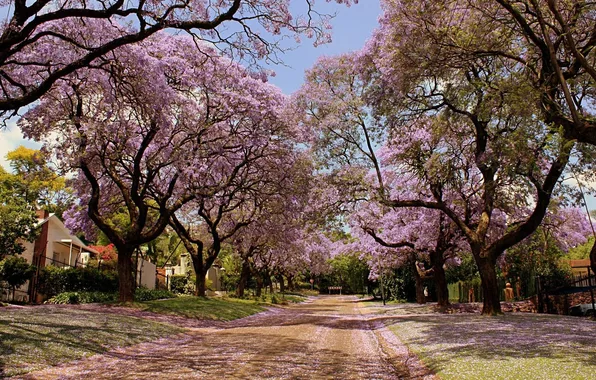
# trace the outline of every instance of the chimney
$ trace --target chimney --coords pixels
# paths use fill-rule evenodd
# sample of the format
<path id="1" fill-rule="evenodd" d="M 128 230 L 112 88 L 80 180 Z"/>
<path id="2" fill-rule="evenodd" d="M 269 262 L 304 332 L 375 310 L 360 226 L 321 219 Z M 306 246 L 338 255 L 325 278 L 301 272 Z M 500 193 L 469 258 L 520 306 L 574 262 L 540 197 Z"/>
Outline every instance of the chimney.
<path id="1" fill-rule="evenodd" d="M 49 216 L 49 212 L 46 210 L 36 210 L 36 214 L 38 218 L 44 220 L 48 218 Z"/>

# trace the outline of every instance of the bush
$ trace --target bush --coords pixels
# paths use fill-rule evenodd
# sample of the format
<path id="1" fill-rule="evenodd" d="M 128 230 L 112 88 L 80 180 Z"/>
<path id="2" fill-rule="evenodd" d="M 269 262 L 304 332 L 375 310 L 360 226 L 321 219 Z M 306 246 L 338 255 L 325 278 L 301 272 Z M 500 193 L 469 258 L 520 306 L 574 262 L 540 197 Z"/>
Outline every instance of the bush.
<path id="1" fill-rule="evenodd" d="M 116 302 L 118 299 L 118 292 L 99 292 L 77 291 L 71 292 L 62 292 L 47 300 L 45 303 L 50 304 L 75 304 L 98 303 L 105 303 Z M 165 290 L 152 290 L 144 288 L 137 288 L 135 292 L 135 300 L 141 302 L 176 297 L 176 295 L 169 291 Z"/>
<path id="2" fill-rule="evenodd" d="M 0 261 L 0 281 L 4 281 L 10 286 L 13 291 L 13 299 L 14 297 L 14 292 L 16 288 L 24 284 L 35 273 L 36 267 L 29 264 L 26 259 L 20 256 L 10 256 Z"/>
<path id="3" fill-rule="evenodd" d="M 174 275 L 169 277 L 171 292 L 179 294 L 185 294 L 185 288 L 187 284 L 187 276 L 185 275 Z"/>
<path id="4" fill-rule="evenodd" d="M 117 293 L 93 292 L 63 292 L 47 300 L 45 303 L 50 304 L 74 304 L 97 303 L 115 302 L 117 299 Z"/>
<path id="5" fill-rule="evenodd" d="M 173 293 L 180 294 L 194 295 L 196 288 L 195 284 L 196 282 L 196 277 L 189 272 L 185 275 L 174 275 L 170 277 L 170 289 Z"/>
<path id="6" fill-rule="evenodd" d="M 103 272 L 93 268 L 61 268 L 53 266 L 46 266 L 41 270 L 39 280 L 39 292 L 49 297 L 66 292 L 100 292 L 107 293 L 116 292 L 118 288 L 118 282 L 116 273 L 112 272 Z"/>
<path id="7" fill-rule="evenodd" d="M 170 291 L 166 290 L 153 289 L 141 288 L 137 288 L 135 292 L 135 300 L 141 302 L 161 299 L 174 298 L 177 296 Z"/>

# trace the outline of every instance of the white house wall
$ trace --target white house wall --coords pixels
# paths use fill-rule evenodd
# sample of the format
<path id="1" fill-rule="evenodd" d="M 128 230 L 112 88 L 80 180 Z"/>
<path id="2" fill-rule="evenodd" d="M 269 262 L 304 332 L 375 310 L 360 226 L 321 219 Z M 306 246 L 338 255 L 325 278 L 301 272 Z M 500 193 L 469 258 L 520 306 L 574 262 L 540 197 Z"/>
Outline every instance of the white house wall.
<path id="1" fill-rule="evenodd" d="M 150 289 L 155 289 L 156 275 L 156 265 L 148 261 L 141 259 L 139 262 L 137 270 L 137 281 L 138 285 Z"/>

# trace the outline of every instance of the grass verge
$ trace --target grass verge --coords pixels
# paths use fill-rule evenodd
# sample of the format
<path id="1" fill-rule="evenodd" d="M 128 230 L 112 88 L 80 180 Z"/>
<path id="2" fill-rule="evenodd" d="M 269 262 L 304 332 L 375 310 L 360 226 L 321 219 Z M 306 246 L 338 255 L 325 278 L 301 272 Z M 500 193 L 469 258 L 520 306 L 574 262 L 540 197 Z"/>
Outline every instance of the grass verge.
<path id="1" fill-rule="evenodd" d="M 251 300 L 247 300 L 230 298 L 206 298 L 190 296 L 181 296 L 176 298 L 171 299 L 151 301 L 139 303 L 135 303 L 134 306 L 142 310 L 162 314 L 175 315 L 180 317 L 204 320 L 214 320 L 227 321 L 245 317 L 266 310 L 256 302 Z"/>
<path id="2" fill-rule="evenodd" d="M 183 329 L 167 324 L 150 321 L 138 318 L 79 310 L 57 306 L 42 306 L 21 308 L 7 307 L 0 309 L 0 377 L 12 376 L 26 373 L 62 363 L 101 353 L 113 348 L 135 344 L 182 332 Z"/>
<path id="3" fill-rule="evenodd" d="M 425 316 L 402 316 L 389 327 L 423 362 L 443 379 L 596 379 L 596 323 L 585 319 L 561 316 L 515 313 L 497 317 L 485 317 L 470 314 Z"/>

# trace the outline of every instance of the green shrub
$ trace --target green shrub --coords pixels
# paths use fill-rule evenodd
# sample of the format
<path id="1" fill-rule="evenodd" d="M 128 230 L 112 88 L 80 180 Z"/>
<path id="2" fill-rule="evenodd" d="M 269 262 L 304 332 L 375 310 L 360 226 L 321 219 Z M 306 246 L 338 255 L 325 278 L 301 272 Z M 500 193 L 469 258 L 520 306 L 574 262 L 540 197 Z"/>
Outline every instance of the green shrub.
<path id="1" fill-rule="evenodd" d="M 115 302 L 117 299 L 117 293 L 95 292 L 63 292 L 47 300 L 46 303 L 51 304 L 74 304 L 97 303 Z"/>
<path id="2" fill-rule="evenodd" d="M 274 304 L 279 304 L 279 301 L 275 294 L 274 293 L 271 297 L 271 303 Z"/>
<path id="3" fill-rule="evenodd" d="M 175 298 L 177 295 L 172 292 L 167 290 L 153 289 L 141 288 L 137 288 L 135 292 L 135 300 L 140 302 L 147 301 L 156 300 L 160 299 Z"/>
<path id="4" fill-rule="evenodd" d="M 73 292 L 62 292 L 47 300 L 46 303 L 51 304 L 75 304 L 98 303 L 103 303 L 116 302 L 118 299 L 118 292 L 97 292 L 75 291 Z M 169 291 L 165 290 L 152 290 L 144 288 L 137 288 L 135 292 L 135 300 L 141 302 L 176 297 L 176 295 Z"/>
<path id="5" fill-rule="evenodd" d="M 46 266 L 40 271 L 39 288 L 39 292 L 47 296 L 51 297 L 64 292 L 100 292 L 109 293 L 117 291 L 118 287 L 117 273 L 100 271 L 94 268 L 63 268 L 52 266 Z"/>
<path id="6" fill-rule="evenodd" d="M 187 284 L 187 276 L 185 275 L 173 275 L 169 277 L 170 284 L 170 288 L 173 293 L 181 294 L 185 294 L 185 288 Z"/>
<path id="7" fill-rule="evenodd" d="M 9 285 L 13 292 L 13 300 L 14 298 L 14 293 L 16 288 L 24 284 L 35 272 L 36 268 L 28 263 L 26 259 L 20 256 L 10 256 L 0 261 L 0 281 L 4 281 Z"/>

